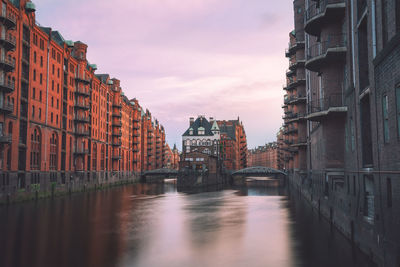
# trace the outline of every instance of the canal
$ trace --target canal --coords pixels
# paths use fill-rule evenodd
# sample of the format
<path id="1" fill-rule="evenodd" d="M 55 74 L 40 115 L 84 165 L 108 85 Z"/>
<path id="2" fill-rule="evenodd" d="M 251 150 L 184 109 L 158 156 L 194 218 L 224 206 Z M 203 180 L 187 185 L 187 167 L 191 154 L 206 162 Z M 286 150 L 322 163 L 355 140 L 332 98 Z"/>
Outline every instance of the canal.
<path id="1" fill-rule="evenodd" d="M 108 190 L 74 195 L 66 197 L 0 207 L 0 266 L 35 266 L 39 267 L 54 266 L 94 266 L 98 267 L 119 266 L 169 266 L 173 267 L 206 266 L 259 266 L 278 267 L 311 266 L 323 267 L 372 266 L 364 255 L 352 247 L 350 243 L 324 220 L 312 211 L 310 207 L 295 197 L 286 195 L 282 190 L 253 187 L 192 194 L 178 193 L 174 183 L 166 183 L 162 185 L 137 184 Z"/>

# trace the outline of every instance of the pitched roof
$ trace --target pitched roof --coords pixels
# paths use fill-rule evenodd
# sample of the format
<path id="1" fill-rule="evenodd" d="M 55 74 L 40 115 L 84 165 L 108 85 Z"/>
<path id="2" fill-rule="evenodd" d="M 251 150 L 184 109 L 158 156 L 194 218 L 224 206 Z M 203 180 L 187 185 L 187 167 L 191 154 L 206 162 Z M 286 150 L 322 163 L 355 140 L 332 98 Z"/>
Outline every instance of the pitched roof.
<path id="1" fill-rule="evenodd" d="M 199 136 L 198 133 L 198 129 L 201 127 L 203 127 L 205 131 L 205 134 L 200 136 L 212 136 L 214 135 L 211 130 L 212 126 L 210 122 L 204 117 L 198 117 L 193 123 L 185 132 L 183 135 L 184 136 Z M 189 134 L 189 130 L 192 129 L 193 129 L 193 134 L 191 135 Z"/>

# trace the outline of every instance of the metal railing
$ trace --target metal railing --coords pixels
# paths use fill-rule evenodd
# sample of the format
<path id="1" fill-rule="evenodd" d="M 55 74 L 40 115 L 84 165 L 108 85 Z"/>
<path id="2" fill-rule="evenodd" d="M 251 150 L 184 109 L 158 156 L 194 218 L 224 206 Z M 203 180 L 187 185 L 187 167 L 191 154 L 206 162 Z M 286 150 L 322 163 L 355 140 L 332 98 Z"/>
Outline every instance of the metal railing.
<path id="1" fill-rule="evenodd" d="M 346 3 L 345 2 L 345 0 L 320 0 L 310 5 L 309 7 L 305 12 L 304 21 L 306 25 L 310 20 L 319 15 L 325 12 L 327 5 L 332 4 Z"/>
<path id="2" fill-rule="evenodd" d="M 328 51 L 328 49 L 343 47 L 346 47 L 347 42 L 345 34 L 341 34 L 337 35 L 329 35 L 326 40 L 320 42 L 313 45 L 307 49 L 307 60 L 309 60 L 315 57 L 323 55 Z"/>
<path id="3" fill-rule="evenodd" d="M 333 107 L 342 107 L 344 106 L 343 95 L 341 94 L 332 94 L 326 97 L 311 101 L 309 104 L 309 114 L 317 112 L 325 111 Z"/>

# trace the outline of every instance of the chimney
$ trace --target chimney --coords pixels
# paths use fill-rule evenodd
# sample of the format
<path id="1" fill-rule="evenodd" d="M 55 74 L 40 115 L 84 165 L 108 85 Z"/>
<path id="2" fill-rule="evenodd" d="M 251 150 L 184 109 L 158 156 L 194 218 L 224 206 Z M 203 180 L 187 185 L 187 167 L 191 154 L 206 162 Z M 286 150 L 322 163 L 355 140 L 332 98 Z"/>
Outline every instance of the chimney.
<path id="1" fill-rule="evenodd" d="M 215 119 L 213 117 L 209 117 L 209 121 L 211 122 Z"/>
<path id="2" fill-rule="evenodd" d="M 192 117 L 190 117 L 190 126 L 192 126 L 194 122 L 194 118 Z"/>

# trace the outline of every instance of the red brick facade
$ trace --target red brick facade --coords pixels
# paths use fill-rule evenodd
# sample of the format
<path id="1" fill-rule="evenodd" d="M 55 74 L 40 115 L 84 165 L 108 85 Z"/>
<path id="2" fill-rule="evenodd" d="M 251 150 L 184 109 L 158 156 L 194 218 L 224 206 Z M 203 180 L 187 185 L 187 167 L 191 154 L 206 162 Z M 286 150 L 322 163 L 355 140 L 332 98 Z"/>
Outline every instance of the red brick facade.
<path id="1" fill-rule="evenodd" d="M 13 192 L 18 189 L 28 189 L 30 184 L 39 184 L 49 179 L 62 184 L 72 180 L 76 177 L 94 179 L 99 176 L 107 178 L 111 175 L 125 177 L 142 171 L 163 167 L 165 132 L 162 126 L 152 118 L 150 112 L 144 112 L 136 99 L 129 100 L 122 91 L 120 81 L 105 74 L 96 74 L 97 65 L 89 63 L 86 57 L 87 45 L 81 42 L 66 41 L 59 32 L 35 24 L 35 11 L 25 0 L 21 0 L 18 6 L 7 0 L 2 6 L 0 26 L 6 33 L 0 47 L 5 56 L 0 61 L 0 168 L 2 172 L 2 192 Z"/>
<path id="2" fill-rule="evenodd" d="M 275 143 L 271 143 L 264 145 L 266 146 L 260 146 L 254 149 L 249 150 L 248 163 L 248 167 L 252 167 L 261 166 L 268 167 L 276 169 L 279 169 L 278 162 L 278 144 L 274 142 Z"/>

